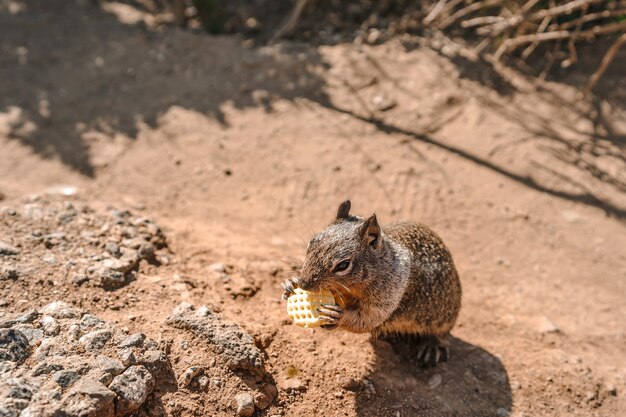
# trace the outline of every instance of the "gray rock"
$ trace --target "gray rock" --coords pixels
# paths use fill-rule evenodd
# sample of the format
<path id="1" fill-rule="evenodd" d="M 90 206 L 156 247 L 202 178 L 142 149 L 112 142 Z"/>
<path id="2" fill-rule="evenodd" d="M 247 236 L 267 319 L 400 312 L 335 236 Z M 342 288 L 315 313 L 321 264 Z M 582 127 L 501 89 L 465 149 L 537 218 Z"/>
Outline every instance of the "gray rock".
<path id="1" fill-rule="evenodd" d="M 69 328 L 67 332 L 68 339 L 71 341 L 78 341 L 81 336 L 81 331 L 80 326 L 76 324 L 72 324 Z"/>
<path id="2" fill-rule="evenodd" d="M 252 416 L 255 410 L 254 399 L 249 393 L 243 392 L 242 393 L 238 393 L 235 397 L 236 415 L 243 417 L 248 417 Z"/>
<path id="3" fill-rule="evenodd" d="M 14 327 L 15 330 L 19 330 L 28 340 L 31 345 L 33 345 L 38 341 L 42 340 L 44 336 L 43 330 L 35 328 L 31 325 L 18 325 Z"/>
<path id="4" fill-rule="evenodd" d="M 7 242 L 3 241 L 0 240 L 0 256 L 12 256 L 20 254 L 20 250 Z"/>
<path id="5" fill-rule="evenodd" d="M 180 377 L 179 380 L 179 387 L 183 388 L 189 386 L 193 379 L 203 371 L 203 368 L 198 366 L 192 366 L 188 368 L 187 368 Z"/>
<path id="6" fill-rule="evenodd" d="M 16 409 L 12 407 L 10 407 L 6 404 L 2 404 L 1 406 L 0 404 L 0 417 L 18 417 L 20 412 Z"/>
<path id="7" fill-rule="evenodd" d="M 3 319 L 1 320 L 0 321 L 0 329 L 10 328 L 16 325 L 19 322 L 15 319 Z"/>
<path id="8" fill-rule="evenodd" d="M 68 387 L 80 379 L 80 375 L 76 372 L 72 370 L 61 370 L 56 372 L 52 375 L 52 379 L 64 389 Z"/>
<path id="9" fill-rule="evenodd" d="M 120 358 L 123 364 L 127 367 L 136 364 L 137 362 L 136 358 L 132 349 L 126 349 L 118 351 L 118 355 Z"/>
<path id="10" fill-rule="evenodd" d="M 254 398 L 254 403 L 257 408 L 264 410 L 272 403 L 277 396 L 278 392 L 277 388 L 271 384 L 265 384 L 255 393 Z"/>
<path id="11" fill-rule="evenodd" d="M 72 282 L 77 286 L 80 286 L 85 283 L 89 281 L 89 277 L 87 275 L 79 274 L 77 275 L 76 275 L 72 278 Z"/>
<path id="12" fill-rule="evenodd" d="M 340 387 L 346 390 L 351 391 L 356 391 L 358 390 L 360 386 L 358 382 L 354 379 L 348 376 L 343 376 L 337 377 L 337 383 L 338 381 Z"/>
<path id="13" fill-rule="evenodd" d="M 15 410 L 23 410 L 28 407 L 29 403 L 29 399 L 13 398 L 8 398 L 4 401 L 8 408 Z M 20 412 L 21 417 L 23 412 Z"/>
<path id="14" fill-rule="evenodd" d="M 67 240 L 66 238 L 66 234 L 62 232 L 54 232 L 56 233 L 51 233 L 44 236 L 43 237 L 43 241 L 46 247 L 49 248 L 56 246 Z"/>
<path id="15" fill-rule="evenodd" d="M 206 389 L 208 386 L 210 381 L 208 377 L 205 375 L 204 375 L 199 378 L 198 379 L 198 385 L 201 390 L 206 390 Z"/>
<path id="16" fill-rule="evenodd" d="M 100 327 L 104 324 L 103 320 L 93 315 L 89 314 L 84 314 L 80 321 L 80 326 L 83 330 L 87 330 Z"/>
<path id="17" fill-rule="evenodd" d="M 108 241 L 105 246 L 105 250 L 110 254 L 116 257 L 120 257 L 121 255 L 120 249 L 118 244 L 112 241 Z"/>
<path id="18" fill-rule="evenodd" d="M 20 271 L 17 267 L 13 266 L 4 265 L 0 270 L 0 280 L 10 280 L 14 281 L 18 279 L 20 275 Z"/>
<path id="19" fill-rule="evenodd" d="M 98 377 L 97 380 L 106 386 L 109 386 L 112 381 L 114 377 L 111 373 L 106 372 L 102 372 Z"/>
<path id="20" fill-rule="evenodd" d="M 31 323 L 36 320 L 39 316 L 39 314 L 36 310 L 32 309 L 31 309 L 16 319 L 20 323 Z"/>
<path id="21" fill-rule="evenodd" d="M 27 338 L 23 333 L 18 330 L 10 329 L 0 329 L 0 361 L 11 361 L 21 363 L 30 355 L 30 346 Z"/>
<path id="22" fill-rule="evenodd" d="M 60 364 L 52 364 L 45 362 L 41 362 L 32 370 L 31 375 L 34 376 L 46 375 L 56 371 L 62 370 L 63 366 Z"/>
<path id="23" fill-rule="evenodd" d="M 87 350 L 99 349 L 105 346 L 107 342 L 111 339 L 112 335 L 111 330 L 97 330 L 90 333 L 84 335 L 80 337 L 79 342 L 83 344 Z"/>
<path id="24" fill-rule="evenodd" d="M 181 302 L 167 318 L 167 324 L 180 329 L 188 330 L 208 343 L 215 353 L 221 356 L 231 370 L 247 370 L 252 372 L 259 378 L 265 374 L 262 352 L 256 347 L 253 337 L 235 323 L 226 320 L 207 309 L 203 309 L 203 314 L 199 314 L 191 304 Z"/>
<path id="25" fill-rule="evenodd" d="M 42 309 L 42 313 L 53 317 L 57 319 L 74 318 L 80 317 L 81 313 L 78 309 L 72 306 L 67 303 L 60 301 L 56 301 L 49 304 Z"/>
<path id="26" fill-rule="evenodd" d="M 149 338 L 143 342 L 143 347 L 146 350 L 158 350 L 158 343 L 157 343 L 153 340 Z"/>
<path id="27" fill-rule="evenodd" d="M 131 335 L 126 338 L 119 343 L 118 342 L 118 347 L 123 348 L 131 347 L 135 346 L 138 347 L 142 346 L 146 336 L 142 333 L 137 333 L 132 335 Z"/>
<path id="28" fill-rule="evenodd" d="M 64 403 L 64 413 L 69 417 L 114 417 L 114 405 L 115 393 L 109 389 L 100 382 L 90 378 L 84 378 L 72 387 Z"/>
<path id="29" fill-rule="evenodd" d="M 306 390 L 306 385 L 298 378 L 288 378 L 290 379 L 286 379 L 281 385 L 281 388 L 287 392 L 302 391 Z"/>
<path id="30" fill-rule="evenodd" d="M 7 381 L 8 390 L 5 394 L 7 398 L 30 400 L 36 390 L 36 386 L 29 383 L 22 379 L 11 379 Z"/>
<path id="31" fill-rule="evenodd" d="M 109 387 L 113 391 L 117 394 L 116 408 L 117 416 L 126 416 L 131 414 L 137 410 L 145 401 L 154 388 L 155 382 L 153 377 L 144 366 L 139 365 L 130 367 L 122 374 L 114 378 Z"/>
<path id="32" fill-rule="evenodd" d="M 131 254 L 124 254 L 120 259 L 105 259 L 96 264 L 93 268 L 90 269 L 94 274 L 100 278 L 100 285 L 106 289 L 116 289 L 121 287 L 131 280 L 132 276 L 130 272 L 137 268 L 139 262 L 139 258 L 136 253 Z"/>
<path id="33" fill-rule="evenodd" d="M 101 262 L 101 266 L 107 269 L 124 273 L 128 272 L 133 269 L 137 265 L 138 259 L 133 256 L 126 256 L 126 255 L 119 259 L 106 259 Z"/>
<path id="34" fill-rule="evenodd" d="M 175 390 L 177 387 L 176 378 L 166 354 L 160 350 L 147 350 L 142 355 L 139 361 L 139 364 L 145 367 L 156 379 L 156 384 L 163 390 Z"/>
<path id="35" fill-rule="evenodd" d="M 57 320 L 50 316 L 43 316 L 40 320 L 40 324 L 42 327 L 44 334 L 48 336 L 56 336 L 60 331 L 60 326 Z"/>
<path id="36" fill-rule="evenodd" d="M 42 261 L 48 264 L 52 265 L 56 265 L 58 262 L 58 260 L 56 256 L 52 254 L 45 254 L 45 255 L 41 257 Z"/>
<path id="37" fill-rule="evenodd" d="M 144 259 L 149 260 L 153 259 L 155 255 L 155 248 L 153 244 L 149 242 L 145 242 L 141 244 L 137 250 L 137 254 L 140 259 Z"/>
<path id="38" fill-rule="evenodd" d="M 111 374 L 115 376 L 119 375 L 125 370 L 125 366 L 120 361 L 110 357 L 102 355 L 98 355 L 96 359 L 99 368 L 103 371 Z"/>
<path id="39" fill-rule="evenodd" d="M 434 389 L 438 387 L 442 382 L 442 378 L 441 374 L 435 374 L 429 379 L 428 384 L 428 385 L 430 389 Z"/>
<path id="40" fill-rule="evenodd" d="M 121 287 L 125 285 L 127 281 L 126 276 L 124 273 L 104 268 L 96 270 L 96 274 L 100 280 L 100 286 L 108 290 L 116 289 Z"/>
<path id="41" fill-rule="evenodd" d="M 31 323 L 33 321 L 37 318 L 39 313 L 35 310 L 29 310 L 29 311 L 17 317 L 11 318 L 7 318 L 0 320 L 0 328 L 7 328 L 15 326 L 15 325 Z"/>
<path id="42" fill-rule="evenodd" d="M 53 407 L 49 405 L 30 404 L 29 406 L 22 410 L 19 416 L 22 417 L 38 417 L 50 415 L 55 415 L 59 408 L 57 404 Z"/>

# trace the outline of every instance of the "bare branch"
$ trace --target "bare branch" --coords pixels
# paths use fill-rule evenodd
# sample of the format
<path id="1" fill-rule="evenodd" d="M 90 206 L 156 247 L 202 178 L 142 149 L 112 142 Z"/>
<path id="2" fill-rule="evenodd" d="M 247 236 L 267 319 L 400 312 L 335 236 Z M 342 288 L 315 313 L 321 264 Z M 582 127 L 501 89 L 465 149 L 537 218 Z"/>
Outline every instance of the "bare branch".
<path id="1" fill-rule="evenodd" d="M 570 14 L 574 11 L 581 8 L 587 7 L 592 4 L 601 3 L 603 0 L 575 0 L 570 2 L 563 5 L 547 9 L 542 10 L 535 13 L 530 17 L 533 19 L 540 20 L 548 16 L 552 17 L 563 14 Z"/>
<path id="2" fill-rule="evenodd" d="M 626 32 L 618 38 L 614 44 L 610 47 L 605 55 L 602 60 L 600 65 L 591 77 L 585 89 L 585 93 L 590 93 L 603 75 L 610 64 L 614 60 L 615 56 L 620 48 L 626 41 Z"/>
<path id="3" fill-rule="evenodd" d="M 432 21 L 436 19 L 443 9 L 447 2 L 447 0 L 440 0 L 437 4 L 433 9 L 426 17 L 423 21 L 424 26 L 425 25 L 429 25 Z"/>
<path id="4" fill-rule="evenodd" d="M 474 2 L 467 6 L 459 10 L 452 15 L 446 19 L 440 24 L 438 26 L 439 29 L 444 29 L 449 26 L 462 17 L 481 9 L 487 8 L 501 4 L 501 0 L 487 0 L 480 2 Z"/>
<path id="5" fill-rule="evenodd" d="M 294 31 L 301 16 L 305 8 L 309 2 L 309 0 L 298 0 L 292 12 L 278 30 L 276 31 L 271 40 L 271 42 L 275 41 L 283 37 L 288 35 Z"/>

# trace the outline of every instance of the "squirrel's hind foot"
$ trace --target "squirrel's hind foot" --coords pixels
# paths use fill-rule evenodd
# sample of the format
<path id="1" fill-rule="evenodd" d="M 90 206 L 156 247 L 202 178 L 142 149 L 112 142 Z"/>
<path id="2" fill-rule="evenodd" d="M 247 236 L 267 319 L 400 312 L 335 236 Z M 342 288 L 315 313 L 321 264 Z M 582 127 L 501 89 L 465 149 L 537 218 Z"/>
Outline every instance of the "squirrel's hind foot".
<path id="1" fill-rule="evenodd" d="M 417 361 L 424 367 L 434 367 L 440 362 L 447 362 L 449 358 L 449 348 L 439 337 L 433 336 L 422 336 L 417 345 Z"/>

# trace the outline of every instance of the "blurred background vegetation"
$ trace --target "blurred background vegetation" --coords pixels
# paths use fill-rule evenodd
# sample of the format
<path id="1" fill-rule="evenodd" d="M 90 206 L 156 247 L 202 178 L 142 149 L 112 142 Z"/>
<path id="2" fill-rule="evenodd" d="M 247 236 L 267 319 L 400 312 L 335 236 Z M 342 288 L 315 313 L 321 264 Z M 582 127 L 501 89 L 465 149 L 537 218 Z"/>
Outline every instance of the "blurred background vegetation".
<path id="1" fill-rule="evenodd" d="M 139 6 L 162 17 L 158 22 L 205 30 L 213 34 L 241 34 L 250 45 L 261 45 L 283 38 L 308 42 L 318 45 L 329 45 L 346 42 L 379 44 L 396 37 L 410 48 L 425 43 L 447 55 L 461 55 L 464 59 L 485 61 L 493 65 L 504 65 L 543 79 L 579 63 L 580 50 L 600 41 L 607 52 L 603 59 L 590 63 L 596 73 L 586 86 L 591 90 L 620 47 L 626 42 L 626 1 L 612 0 L 527 0 L 523 1 L 495 0 L 468 1 L 458 0 L 362 0 L 352 1 L 328 0 L 135 0 Z"/>

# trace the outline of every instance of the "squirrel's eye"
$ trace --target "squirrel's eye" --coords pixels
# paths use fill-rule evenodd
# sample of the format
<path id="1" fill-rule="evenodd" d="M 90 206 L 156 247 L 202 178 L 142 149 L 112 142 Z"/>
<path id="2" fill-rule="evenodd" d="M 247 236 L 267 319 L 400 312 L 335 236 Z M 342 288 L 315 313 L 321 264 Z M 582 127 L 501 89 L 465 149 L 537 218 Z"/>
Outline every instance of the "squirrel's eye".
<path id="1" fill-rule="evenodd" d="M 333 272 L 340 272 L 344 271 L 348 269 L 350 265 L 350 260 L 344 260 L 339 263 L 334 267 Z"/>

